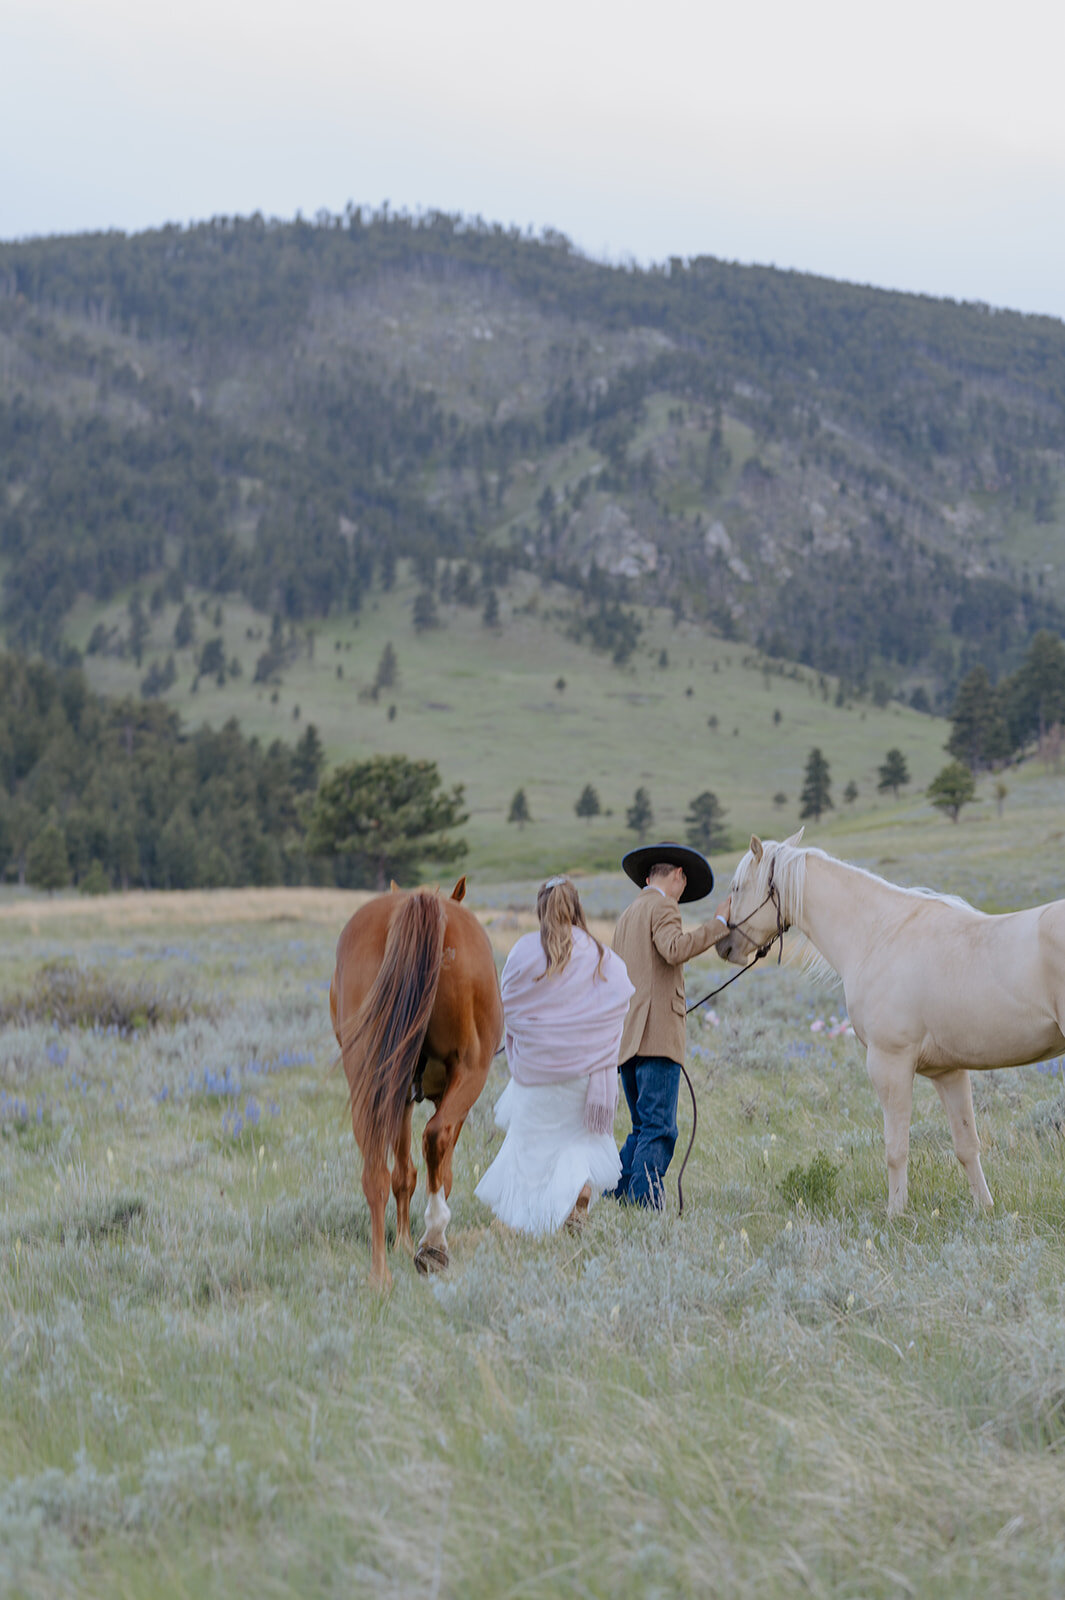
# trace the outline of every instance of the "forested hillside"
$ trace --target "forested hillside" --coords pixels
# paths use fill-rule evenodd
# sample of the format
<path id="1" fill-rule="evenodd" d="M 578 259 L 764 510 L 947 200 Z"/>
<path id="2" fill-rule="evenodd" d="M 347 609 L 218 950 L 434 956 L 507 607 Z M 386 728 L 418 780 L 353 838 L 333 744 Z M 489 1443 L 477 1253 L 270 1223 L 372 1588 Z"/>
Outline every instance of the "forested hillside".
<path id="1" fill-rule="evenodd" d="M 979 661 L 994 679 L 1016 668 L 1038 629 L 1065 630 L 1065 324 L 702 258 L 645 271 L 589 262 L 555 234 L 537 238 L 448 216 L 349 212 L 310 223 L 231 219 L 133 236 L 110 234 L 0 245 L 0 601 L 8 645 L 69 660 L 68 615 L 79 596 L 179 596 L 184 586 L 245 596 L 260 611 L 292 623 L 359 606 L 374 585 L 388 589 L 400 556 L 419 564 L 427 623 L 440 590 L 464 584 L 483 599 L 519 567 L 568 585 L 576 623 L 592 629 L 626 598 L 673 606 L 677 615 L 843 678 L 857 691 L 878 687 L 947 707 L 961 678 Z M 133 636 L 96 646 L 136 649 Z"/>

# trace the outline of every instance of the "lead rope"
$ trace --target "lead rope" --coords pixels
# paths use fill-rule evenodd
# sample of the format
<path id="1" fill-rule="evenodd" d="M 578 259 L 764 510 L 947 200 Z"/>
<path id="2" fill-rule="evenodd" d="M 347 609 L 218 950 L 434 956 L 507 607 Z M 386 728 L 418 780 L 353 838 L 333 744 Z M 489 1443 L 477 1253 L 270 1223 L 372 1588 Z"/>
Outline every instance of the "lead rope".
<path id="1" fill-rule="evenodd" d="M 779 943 L 778 954 L 778 965 L 782 957 L 783 936 L 789 926 L 784 923 L 780 900 L 771 876 L 767 896 L 760 905 L 739 923 L 727 923 L 729 931 L 739 929 L 770 901 L 774 901 L 777 912 L 777 930 L 769 942 L 757 950 L 754 959 L 719 986 L 686 1007 L 686 1016 L 719 994 L 763 959 L 775 943 Z M 697 1126 L 697 1105 L 693 1085 L 684 1065 L 680 1064 L 682 1073 L 687 1084 L 692 1104 L 692 1126 L 690 1138 L 677 1177 L 678 1205 L 678 1215 L 682 1216 L 684 1208 L 683 1187 L 683 1175 L 694 1144 Z"/>

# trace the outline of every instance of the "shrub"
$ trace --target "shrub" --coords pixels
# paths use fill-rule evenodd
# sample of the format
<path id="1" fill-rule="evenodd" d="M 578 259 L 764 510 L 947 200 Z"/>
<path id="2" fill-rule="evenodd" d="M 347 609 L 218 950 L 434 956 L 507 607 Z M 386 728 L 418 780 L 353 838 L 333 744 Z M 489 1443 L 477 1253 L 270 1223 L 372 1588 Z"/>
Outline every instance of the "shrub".
<path id="1" fill-rule="evenodd" d="M 790 1169 L 778 1186 L 781 1193 L 790 1204 L 801 1203 L 810 1211 L 824 1212 L 831 1209 L 835 1201 L 840 1170 L 822 1151 L 818 1151 L 807 1167 L 797 1165 Z"/>

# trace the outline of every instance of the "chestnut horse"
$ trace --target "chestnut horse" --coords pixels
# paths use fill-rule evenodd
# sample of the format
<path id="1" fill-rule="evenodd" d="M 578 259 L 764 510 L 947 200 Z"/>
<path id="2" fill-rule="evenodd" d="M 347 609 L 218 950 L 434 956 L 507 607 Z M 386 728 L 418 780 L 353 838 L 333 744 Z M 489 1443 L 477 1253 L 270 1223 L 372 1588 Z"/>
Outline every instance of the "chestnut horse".
<path id="1" fill-rule="evenodd" d="M 462 902 L 466 880 L 460 879 L 448 901 L 437 890 L 393 891 L 368 901 L 352 916 L 339 937 L 329 1005 L 348 1083 L 353 1131 L 363 1159 L 362 1185 L 371 1213 L 371 1283 L 384 1289 L 392 1281 L 386 1259 L 385 1216 L 389 1186 L 388 1155 L 392 1152 L 391 1186 L 397 1208 L 397 1239 L 423 1274 L 449 1263 L 445 1229 L 451 1215 L 447 1202 L 452 1186 L 452 1151 L 465 1120 L 482 1089 L 502 1035 L 502 1009 L 492 949 L 483 927 Z M 410 1232 L 410 1202 L 418 1180 L 411 1152 L 412 1106 L 427 1097 L 436 1107 L 422 1134 L 428 1189 L 424 1232 L 415 1253 Z"/>
<path id="2" fill-rule="evenodd" d="M 753 837 L 733 876 L 723 917 L 730 932 L 715 946 L 724 959 L 746 965 L 791 925 L 803 932 L 822 961 L 842 979 L 850 1022 L 867 1053 L 867 1071 L 882 1105 L 888 1175 L 888 1215 L 896 1215 L 905 1207 L 912 1095 L 915 1073 L 932 1079 L 948 1116 L 955 1151 L 979 1207 L 993 1202 L 982 1171 L 969 1072 L 1037 1062 L 1056 1056 L 1065 1048 L 1065 900 L 1007 914 L 985 915 L 958 898 L 897 886 L 814 848 L 799 848 L 802 829 L 788 840 L 763 842 Z"/>

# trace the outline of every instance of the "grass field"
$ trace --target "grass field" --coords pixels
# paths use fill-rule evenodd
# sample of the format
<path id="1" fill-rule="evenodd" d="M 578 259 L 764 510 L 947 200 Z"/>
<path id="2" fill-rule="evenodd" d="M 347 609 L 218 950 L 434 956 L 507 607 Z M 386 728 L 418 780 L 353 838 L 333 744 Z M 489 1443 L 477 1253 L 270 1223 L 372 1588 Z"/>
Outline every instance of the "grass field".
<path id="1" fill-rule="evenodd" d="M 759 969 L 689 1021 L 689 1059 L 700 1111 L 683 1216 L 630 1214 L 600 1203 L 581 1239 L 520 1240 L 493 1223 L 472 1192 L 499 1142 L 490 1107 L 505 1078 L 499 1063 L 457 1146 L 449 1273 L 426 1283 L 401 1256 L 386 1299 L 368 1291 L 368 1223 L 327 1013 L 334 940 L 356 898 L 330 891 L 8 899 L 0 908 L 0 1257 L 0 1593 L 23 1596 L 271 1596 L 510 1597 L 1059 1595 L 1065 1593 L 1065 1514 L 1059 1453 L 1065 1436 L 1064 1062 L 980 1076 L 975 1095 L 995 1213 L 974 1217 L 934 1090 L 917 1086 L 907 1216 L 887 1224 L 880 1113 L 835 991 L 815 988 L 793 967 Z M 820 842 L 903 881 L 935 883 L 1008 905 L 1062 893 L 1059 779 L 1035 772 L 1013 779 L 1001 822 L 976 810 L 955 827 L 904 806 L 854 819 Z M 535 884 L 485 878 L 472 891 L 500 958 L 529 919 Z M 583 880 L 603 933 L 627 893 L 616 873 Z M 706 958 L 687 971 L 693 999 L 725 972 Z M 682 1094 L 682 1148 L 692 1121 Z"/>
<path id="2" fill-rule="evenodd" d="M 318 727 L 330 763 L 392 752 L 436 760 L 446 785 L 465 784 L 470 867 L 487 877 L 527 877 L 564 868 L 611 869 L 634 840 L 624 817 L 638 785 L 648 789 L 660 834 L 681 838 L 690 799 L 707 788 L 717 794 L 738 843 L 753 830 L 773 835 L 796 827 L 804 767 L 812 746 L 822 747 L 831 767 L 836 821 L 872 827 L 922 813 L 938 830 L 943 821 L 922 797 L 927 784 L 945 761 L 946 722 L 891 704 L 879 709 L 868 700 L 836 707 L 837 686 L 808 671 L 765 662 L 744 645 L 723 642 L 657 611 L 643 612 L 645 628 L 633 664 L 624 670 L 567 637 L 558 613 L 566 596 L 517 580 L 502 598 L 502 626 L 487 630 L 478 609 L 441 607 L 444 626 L 418 635 L 411 625 L 412 582 L 404 574 L 393 593 L 376 596 L 360 616 L 316 623 L 312 656 L 304 650 L 275 690 L 252 681 L 269 629 L 262 616 L 226 601 L 221 629 L 213 623 L 216 601 L 197 619 L 199 644 L 221 633 L 227 660 L 239 660 L 242 674 L 220 688 L 209 678 L 194 692 L 191 652 L 178 653 L 178 680 L 166 698 L 187 724 L 220 724 L 231 715 L 261 740 L 296 739 L 310 720 Z M 116 656 L 88 656 L 85 665 L 95 688 L 112 693 L 135 693 L 150 665 L 170 652 L 176 607 L 159 613 L 142 666 Z M 894 745 L 907 757 L 912 782 L 897 800 L 877 793 L 877 769 Z M 375 702 L 362 698 L 388 641 L 398 656 L 399 683 Z M 78 615 L 72 637 L 82 647 L 101 615 L 125 631 L 122 605 Z M 586 782 L 596 787 L 604 814 L 589 821 L 576 818 L 574 804 Z M 523 786 L 533 821 L 521 830 L 506 821 L 512 795 Z M 860 792 L 852 807 L 844 805 L 843 790 L 852 779 Z"/>

